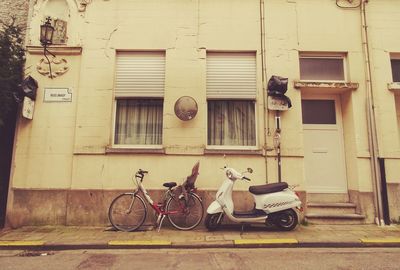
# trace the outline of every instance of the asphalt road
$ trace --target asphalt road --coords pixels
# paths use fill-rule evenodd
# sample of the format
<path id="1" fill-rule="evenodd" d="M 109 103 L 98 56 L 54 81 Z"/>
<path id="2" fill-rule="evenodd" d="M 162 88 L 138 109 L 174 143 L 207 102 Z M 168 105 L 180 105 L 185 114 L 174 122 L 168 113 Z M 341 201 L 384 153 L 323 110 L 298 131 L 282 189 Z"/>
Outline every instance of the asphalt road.
<path id="1" fill-rule="evenodd" d="M 9 269 L 97 269 L 183 269 L 187 270 L 230 269 L 270 269 L 288 270 L 305 269 L 338 269 L 342 270 L 347 269 L 355 270 L 400 269 L 400 248 L 279 248 L 263 249 L 200 249 L 176 250 L 172 249 L 152 250 L 81 250 L 59 251 L 0 251 L 0 269 L 4 270 Z"/>

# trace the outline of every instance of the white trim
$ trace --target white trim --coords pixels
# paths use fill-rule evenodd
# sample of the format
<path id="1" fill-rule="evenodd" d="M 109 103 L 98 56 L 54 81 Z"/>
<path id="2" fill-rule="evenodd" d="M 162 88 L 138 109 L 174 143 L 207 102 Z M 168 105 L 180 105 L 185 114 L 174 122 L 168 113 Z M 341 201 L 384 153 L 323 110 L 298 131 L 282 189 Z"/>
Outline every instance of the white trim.
<path id="1" fill-rule="evenodd" d="M 392 60 L 400 61 L 400 54 L 390 54 L 390 63 L 391 75 L 392 79 L 391 77 L 394 86 L 395 86 L 400 83 L 399 81 L 394 81 L 393 77 L 394 77 L 395 72 L 394 72 L 392 64 Z M 400 69 L 398 70 L 396 71 L 400 73 Z M 397 72 L 396 75 L 398 75 Z"/>
<path id="2" fill-rule="evenodd" d="M 254 118 L 255 124 L 255 145 L 250 146 L 234 145 L 209 145 L 208 142 L 208 133 L 207 133 L 205 146 L 206 145 L 206 150 L 259 150 L 258 131 L 258 113 L 256 104 L 257 104 L 256 100 L 237 100 L 240 101 L 252 101 L 254 106 L 254 114 L 255 120 Z M 207 129 L 208 131 L 208 113 L 206 116 L 206 121 Z M 223 101 L 231 100 L 233 99 L 213 99 Z M 208 101 L 207 103 L 207 112 L 208 110 Z"/>
<path id="3" fill-rule="evenodd" d="M 164 104 L 166 54 L 164 50 L 148 51 L 116 50 L 115 59 L 114 84 L 113 114 L 112 123 L 111 147 L 114 149 L 163 149 L 163 144 L 157 145 L 137 145 L 115 144 L 115 138 L 117 99 L 124 99 L 134 98 L 141 99 L 162 99 Z M 164 136 L 164 129 L 162 132 L 162 136 Z M 149 78 L 152 80 L 147 80 Z"/>
<path id="4" fill-rule="evenodd" d="M 344 83 L 342 82 L 347 82 L 348 76 L 347 64 L 346 62 L 347 58 L 347 54 L 345 53 L 327 53 L 329 52 L 323 53 L 314 53 L 308 52 L 310 53 L 299 53 L 299 73 L 300 81 L 303 82 L 339 82 Z M 342 60 L 343 70 L 343 76 L 344 76 L 343 80 L 327 80 L 309 79 L 309 80 L 301 78 L 301 66 L 300 59 L 338 59 Z"/>
<path id="5" fill-rule="evenodd" d="M 246 146 L 228 145 L 207 145 L 206 149 L 211 150 L 261 150 L 256 146 Z"/>
<path id="6" fill-rule="evenodd" d="M 112 148 L 117 149 L 163 149 L 163 145 L 130 145 L 118 144 L 114 144 L 113 143 Z"/>
<path id="7" fill-rule="evenodd" d="M 397 92 L 399 89 L 400 91 L 400 82 L 391 82 L 393 83 L 388 83 L 388 89 L 391 90 L 395 90 Z"/>
<path id="8" fill-rule="evenodd" d="M 336 121 L 336 125 L 312 124 L 302 124 L 304 130 L 336 130 L 339 134 L 339 146 L 342 150 L 341 157 L 343 159 L 338 161 L 342 163 L 344 171 L 344 180 L 346 185 L 343 189 L 339 188 L 329 188 L 331 187 L 322 188 L 314 186 L 315 187 L 308 187 L 306 179 L 306 188 L 307 192 L 314 193 L 346 193 L 348 190 L 348 184 L 347 173 L 346 160 L 344 140 L 343 123 L 343 118 L 341 106 L 341 100 L 340 95 L 336 95 L 310 94 L 302 94 L 301 100 L 334 100 L 335 102 Z"/>
<path id="9" fill-rule="evenodd" d="M 115 144 L 115 138 L 116 118 L 117 98 L 114 98 L 113 103 L 113 116 L 112 125 L 113 125 L 112 129 L 111 144 L 111 148 L 118 149 L 163 149 L 163 144 L 157 145 L 145 145 L 147 144 L 140 145 L 120 144 Z M 162 135 L 161 142 L 165 141 L 164 140 L 164 128 L 162 131 Z M 150 99 L 154 99 L 152 98 L 147 98 Z M 164 103 L 164 99 L 162 99 L 163 101 Z M 164 114 L 163 117 L 164 118 Z M 164 119 L 163 120 L 164 123 Z"/>

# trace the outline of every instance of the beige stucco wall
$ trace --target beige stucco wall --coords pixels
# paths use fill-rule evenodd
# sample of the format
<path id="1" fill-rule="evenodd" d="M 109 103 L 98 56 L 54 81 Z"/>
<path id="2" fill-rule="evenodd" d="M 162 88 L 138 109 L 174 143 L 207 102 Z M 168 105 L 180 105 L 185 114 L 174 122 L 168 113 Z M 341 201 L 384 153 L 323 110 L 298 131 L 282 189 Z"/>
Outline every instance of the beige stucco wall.
<path id="1" fill-rule="evenodd" d="M 31 171 L 24 163 L 31 164 L 36 162 L 19 159 L 19 153 L 27 154 L 22 141 L 17 152 L 18 164 L 25 169 L 23 173 L 16 169 L 14 186 L 32 188 L 39 187 L 108 188 L 127 187 L 121 180 L 126 178 L 135 168 L 142 167 L 151 171 L 156 179 L 173 178 L 181 168 L 189 170 L 195 160 L 201 160 L 202 165 L 199 186 L 206 188 L 217 188 L 219 183 L 212 180 L 218 173 L 218 168 L 228 163 L 219 156 L 203 156 L 206 142 L 205 50 L 240 50 L 257 52 L 258 82 L 257 108 L 258 146 L 261 150 L 264 143 L 263 124 L 263 98 L 261 76 L 261 41 L 259 11 L 259 1 L 194 1 L 190 2 L 170 1 L 152 1 L 129 3 L 118 1 L 97 1 L 89 4 L 85 11 L 79 13 L 69 0 L 71 17 L 79 18 L 78 33 L 68 33 L 82 38 L 75 43 L 69 39 L 69 45 L 82 45 L 82 55 L 71 58 L 71 67 L 67 74 L 53 80 L 37 75 L 41 88 L 54 86 L 73 87 L 73 102 L 68 104 L 42 104 L 40 94 L 36 106 L 35 119 L 23 127 L 32 132 L 44 133 L 37 145 L 54 138 L 65 138 L 63 148 L 68 162 L 52 159 L 50 163 L 44 162 L 40 172 Z M 298 53 L 302 51 L 319 51 L 348 52 L 349 80 L 360 83 L 360 89 L 356 90 L 348 103 L 353 114 L 345 124 L 353 135 L 348 144 L 355 142 L 357 146 L 349 158 L 355 166 L 359 166 L 357 159 L 358 152 L 367 152 L 365 111 L 357 109 L 364 101 L 363 72 L 355 67 L 363 65 L 359 21 L 361 16 L 355 11 L 342 11 L 330 2 L 302 1 L 292 2 L 275 0 L 265 2 L 267 77 L 276 74 L 289 77 L 291 81 L 299 79 Z M 163 145 L 167 155 L 105 154 L 105 148 L 111 144 L 113 113 L 113 96 L 115 51 L 128 50 L 166 50 L 166 68 Z M 292 183 L 304 185 L 301 113 L 300 103 L 301 91 L 291 88 L 288 93 L 294 105 L 290 111 L 282 113 L 282 130 L 283 178 Z M 199 112 L 196 118 L 189 122 L 182 122 L 173 114 L 173 106 L 176 99 L 183 95 L 192 95 L 199 104 Z M 256 166 L 256 183 L 264 183 L 266 171 L 264 157 L 260 155 L 251 158 L 231 157 L 239 160 L 238 167 Z M 56 122 L 63 128 L 69 129 L 69 138 L 61 137 L 62 129 L 52 129 L 51 133 L 39 129 L 39 122 L 48 121 L 49 130 Z M 275 153 L 271 151 L 267 169 L 272 183 L 277 181 Z M 274 116 L 271 112 L 267 121 L 267 128 L 271 135 L 274 130 Z M 59 108 L 59 114 L 69 113 L 68 121 L 60 120 L 61 115 L 52 113 L 52 106 Z M 170 161 L 182 158 L 179 168 L 167 165 Z M 162 179 L 149 183 L 151 189 L 158 187 Z M 39 10 L 31 23 L 37 22 L 41 14 Z M 269 147 L 272 147 L 272 135 L 267 137 Z M 38 149 L 31 154 L 48 154 Z M 35 144 L 31 138 L 24 142 L 28 145 Z M 21 130 L 20 140 L 24 141 L 25 131 Z M 30 36 L 32 43 L 37 45 L 37 38 Z M 108 181 L 105 185 L 98 181 L 99 177 Z M 47 1 L 42 1 L 39 6 L 45 9 Z M 367 190 L 370 185 L 369 180 L 364 180 Z M 47 121 L 42 118 L 41 113 L 46 114 Z M 32 65 L 39 59 L 31 58 Z M 210 163 L 204 160 L 215 159 Z M 360 127 L 354 129 L 354 123 Z M 32 30 L 31 35 L 38 34 Z M 154 166 L 155 159 L 159 164 Z"/>
<path id="2" fill-rule="evenodd" d="M 369 4 L 367 11 L 369 11 L 371 51 L 373 68 L 373 74 L 372 78 L 376 103 L 377 127 L 379 142 L 380 156 L 386 159 L 387 167 L 387 181 L 393 183 L 400 183 L 400 126 L 398 123 L 399 105 L 396 106 L 395 97 L 399 94 L 400 89 L 388 90 L 388 83 L 392 83 L 392 75 L 390 63 L 390 53 L 400 53 L 400 24 L 396 18 L 400 13 L 399 7 L 393 8 L 393 1 L 385 1 L 374 1 Z"/>
<path id="3" fill-rule="evenodd" d="M 134 170 L 141 168 L 151 171 L 145 182 L 148 189 L 159 189 L 164 181 L 180 180 L 189 174 L 194 163 L 200 159 L 200 175 L 197 182 L 198 187 L 205 190 L 217 190 L 223 175 L 220 168 L 227 164 L 241 170 L 251 166 L 254 170 L 252 184 L 259 184 L 277 181 L 277 162 L 274 151 L 269 151 L 265 159 L 266 148 L 271 148 L 274 129 L 274 113 L 264 114 L 259 0 L 254 0 L 145 1 L 93 1 L 84 8 L 79 5 L 80 1 L 68 0 L 70 18 L 68 30 L 68 46 L 83 47 L 80 55 L 69 55 L 65 52 L 58 55 L 68 60 L 69 72 L 52 80 L 38 73 L 35 66 L 43 56 L 27 53 L 28 74 L 36 78 L 40 85 L 33 120 L 19 119 L 11 187 L 26 189 L 126 189 L 132 186 L 130 179 Z M 301 118 L 301 93 L 326 92 L 341 95 L 346 165 L 349 191 L 372 192 L 373 188 L 369 156 L 367 117 L 365 106 L 366 94 L 365 63 L 361 33 L 361 15 L 359 9 L 340 10 L 332 0 L 264 0 L 267 80 L 271 75 L 290 77 L 289 96 L 294 107 L 282 114 L 282 178 L 292 184 L 299 184 L 298 190 L 305 191 L 304 167 L 303 130 Z M 126 153 L 106 153 L 112 142 L 114 100 L 113 96 L 116 50 L 162 50 L 166 52 L 163 145 L 166 154 Z M 257 145 L 262 154 L 253 155 L 245 154 L 204 154 L 207 142 L 206 50 L 223 51 L 255 51 L 257 56 Z M 395 105 L 395 91 L 389 91 L 386 84 L 390 82 L 390 52 L 400 52 L 400 24 L 396 19 L 400 14 L 395 2 L 371 0 L 367 5 L 373 72 L 373 82 L 380 156 L 387 158 L 387 176 L 389 182 L 400 183 L 399 104 Z M 347 81 L 360 84 L 357 90 L 319 89 L 294 89 L 293 82 L 299 79 L 299 52 L 337 52 L 346 54 Z M 197 101 L 199 109 L 197 116 L 189 122 L 180 121 L 174 114 L 173 108 L 176 100 L 183 95 L 190 95 Z M 38 28 L 46 12 L 46 0 L 34 1 L 28 45 L 38 45 Z M 43 90 L 49 87 L 70 87 L 73 94 L 72 103 L 43 103 Z M 246 191 L 248 184 L 240 183 L 235 188 Z"/>

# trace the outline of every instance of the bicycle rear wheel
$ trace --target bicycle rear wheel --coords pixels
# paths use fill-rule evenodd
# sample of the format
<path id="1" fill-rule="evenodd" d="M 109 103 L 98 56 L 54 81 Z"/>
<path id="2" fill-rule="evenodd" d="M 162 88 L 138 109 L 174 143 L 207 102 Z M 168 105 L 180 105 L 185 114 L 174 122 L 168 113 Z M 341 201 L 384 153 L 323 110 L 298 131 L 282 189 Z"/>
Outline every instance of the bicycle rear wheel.
<path id="1" fill-rule="evenodd" d="M 179 199 L 175 196 L 176 197 L 170 197 L 166 205 L 166 210 L 169 214 L 168 215 L 168 219 L 172 225 L 176 228 L 180 230 L 190 230 L 198 226 L 202 219 L 204 211 L 203 205 L 201 200 L 198 195 L 193 193 L 189 193 L 187 202 L 185 202 L 185 199 Z"/>
<path id="2" fill-rule="evenodd" d="M 138 195 L 131 193 L 125 193 L 116 197 L 112 202 L 109 208 L 108 216 L 111 223 L 114 228 L 121 231 L 132 231 L 136 230 L 144 223 L 147 213 L 147 208 L 143 199 Z"/>

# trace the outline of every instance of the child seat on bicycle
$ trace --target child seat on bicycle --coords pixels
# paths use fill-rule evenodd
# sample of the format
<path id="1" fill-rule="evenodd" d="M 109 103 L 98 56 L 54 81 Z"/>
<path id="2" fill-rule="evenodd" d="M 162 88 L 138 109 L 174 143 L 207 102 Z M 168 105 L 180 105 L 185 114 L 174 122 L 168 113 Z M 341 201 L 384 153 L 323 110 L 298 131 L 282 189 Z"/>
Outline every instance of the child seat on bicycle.
<path id="1" fill-rule="evenodd" d="M 176 188 L 176 193 L 179 194 L 180 198 L 183 195 L 186 201 L 188 200 L 188 192 L 189 192 L 194 189 L 195 189 L 195 182 L 199 173 L 199 161 L 197 161 L 194 166 L 193 166 L 191 175 L 189 175 L 186 179 L 181 185 Z"/>

